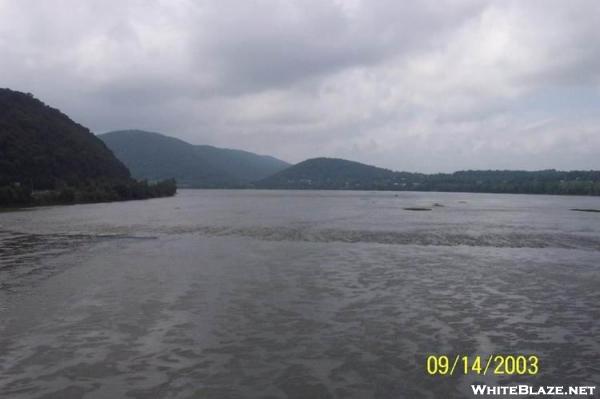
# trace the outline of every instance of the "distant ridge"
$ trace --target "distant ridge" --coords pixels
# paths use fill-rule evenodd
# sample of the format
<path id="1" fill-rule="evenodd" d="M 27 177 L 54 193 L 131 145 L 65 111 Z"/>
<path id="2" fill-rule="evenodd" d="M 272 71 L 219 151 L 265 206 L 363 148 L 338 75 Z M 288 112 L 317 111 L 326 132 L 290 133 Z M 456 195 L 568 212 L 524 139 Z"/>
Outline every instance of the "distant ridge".
<path id="1" fill-rule="evenodd" d="M 262 180 L 257 182 L 256 186 L 262 188 L 278 188 L 283 189 L 287 188 L 304 189 L 375 189 L 393 187 L 395 182 L 400 181 L 399 174 L 390 170 L 364 164 L 358 162 L 335 158 L 328 158 L 320 157 L 306 160 Z"/>
<path id="2" fill-rule="evenodd" d="M 193 145 L 184 141 L 158 133 L 139 130 L 123 130 L 105 133 L 98 136 L 130 170 L 134 177 L 152 180 L 175 178 L 180 187 L 209 188 L 229 188 L 244 187 L 254 181 L 259 180 L 287 168 L 290 164 L 270 156 L 259 155 L 245 151 L 219 148 L 206 145 Z"/>
<path id="3" fill-rule="evenodd" d="M 600 195 L 600 171 L 570 171 L 566 172 L 553 170 L 531 171 L 492 170 L 482 171 L 462 171 L 451 173 L 425 174 L 419 173 L 397 172 L 343 159 L 329 158 L 314 158 L 299 163 L 255 183 L 256 188 L 275 189 L 318 189 L 428 191 L 499 193 L 551 194 L 568 195 Z"/>

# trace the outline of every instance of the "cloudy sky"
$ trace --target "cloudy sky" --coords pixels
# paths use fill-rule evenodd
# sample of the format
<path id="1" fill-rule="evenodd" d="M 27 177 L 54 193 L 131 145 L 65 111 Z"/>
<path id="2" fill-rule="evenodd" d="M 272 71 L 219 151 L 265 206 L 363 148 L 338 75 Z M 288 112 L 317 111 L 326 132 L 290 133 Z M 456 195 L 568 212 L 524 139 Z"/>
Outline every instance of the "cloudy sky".
<path id="1" fill-rule="evenodd" d="M 275 156 L 294 163 L 315 156 L 341 157 L 399 170 L 432 172 L 465 169 L 600 169 L 600 2 L 596 0 L 408 1 L 386 0 L 190 0 L 138 1 L 116 0 L 0 0 L 0 86 L 31 93 L 98 133 L 119 129 L 136 128 L 166 133 L 193 143 L 239 148 Z"/>

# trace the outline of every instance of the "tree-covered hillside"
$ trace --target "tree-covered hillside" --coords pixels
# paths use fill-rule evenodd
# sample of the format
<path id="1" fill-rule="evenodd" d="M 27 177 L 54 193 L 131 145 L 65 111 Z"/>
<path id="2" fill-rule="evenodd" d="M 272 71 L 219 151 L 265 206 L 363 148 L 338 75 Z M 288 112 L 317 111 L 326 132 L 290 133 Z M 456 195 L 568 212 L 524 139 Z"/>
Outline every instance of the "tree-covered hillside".
<path id="1" fill-rule="evenodd" d="M 150 180 L 159 180 L 167 178 L 175 178 L 180 187 L 199 187 L 212 188 L 233 186 L 239 183 L 236 178 L 214 167 L 198 156 L 193 146 L 181 140 L 156 133 L 135 130 L 106 133 L 98 136 L 130 170 L 135 178 L 142 178 Z"/>
<path id="2" fill-rule="evenodd" d="M 0 89 L 0 186 L 15 183 L 29 186 L 36 190 L 51 189 L 63 184 L 72 185 L 88 179 L 128 179 L 130 175 L 126 167 L 113 155 L 111 151 L 86 128 L 76 123 L 63 113 L 46 105 L 30 95 L 6 89 Z"/>
<path id="3" fill-rule="evenodd" d="M 207 145 L 195 145 L 196 152 L 203 159 L 215 167 L 236 178 L 245 184 L 265 178 L 290 166 L 288 163 L 271 156 L 265 155 L 260 155 L 250 152 L 240 150 L 219 148 Z"/>
<path id="4" fill-rule="evenodd" d="M 144 198 L 161 195 L 173 195 L 174 182 L 164 182 L 159 187 L 132 180 L 128 168 L 116 158 L 106 145 L 87 129 L 71 120 L 68 116 L 36 99 L 32 95 L 6 89 L 0 89 L 0 204 L 26 204 L 116 200 L 121 199 Z"/>
<path id="5" fill-rule="evenodd" d="M 390 170 L 367 165 L 357 162 L 333 158 L 315 158 L 304 161 L 256 183 L 257 187 L 263 188 L 326 189 L 382 189 L 392 186 L 399 177 L 397 173 Z"/>
<path id="6" fill-rule="evenodd" d="M 339 189 L 374 190 L 471 192 L 496 193 L 562 194 L 571 195 L 600 195 L 600 171 L 573 171 L 565 172 L 553 170 L 529 171 L 490 170 L 486 171 L 462 171 L 451 173 L 428 174 L 401 172 L 396 172 L 342 159 L 314 158 L 300 163 L 270 177 L 257 182 L 256 186 L 260 188 L 287 189 Z"/>
<path id="7" fill-rule="evenodd" d="M 227 188 L 244 187 L 249 183 L 263 178 L 286 168 L 290 165 L 273 157 L 259 155 L 244 151 L 218 148 L 206 145 L 193 145 L 178 139 L 157 133 L 137 130 L 126 130 L 106 133 L 98 136 L 131 171 L 134 177 L 153 180 L 174 177 L 180 187 L 211 188 Z"/>

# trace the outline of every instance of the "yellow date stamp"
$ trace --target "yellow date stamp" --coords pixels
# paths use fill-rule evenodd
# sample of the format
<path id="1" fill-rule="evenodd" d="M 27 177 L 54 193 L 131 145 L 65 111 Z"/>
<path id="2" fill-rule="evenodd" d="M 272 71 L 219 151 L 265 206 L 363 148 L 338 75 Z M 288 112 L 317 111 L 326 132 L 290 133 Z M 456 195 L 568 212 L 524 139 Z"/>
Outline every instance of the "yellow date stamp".
<path id="1" fill-rule="evenodd" d="M 426 371 L 429 375 L 436 376 L 448 376 L 460 374 L 464 375 L 471 374 L 486 375 L 490 374 L 497 375 L 537 375 L 540 370 L 540 363 L 538 355 L 526 354 L 516 354 L 512 355 L 498 354 L 492 354 L 487 356 L 473 355 L 458 355 L 429 355 L 426 359 Z"/>

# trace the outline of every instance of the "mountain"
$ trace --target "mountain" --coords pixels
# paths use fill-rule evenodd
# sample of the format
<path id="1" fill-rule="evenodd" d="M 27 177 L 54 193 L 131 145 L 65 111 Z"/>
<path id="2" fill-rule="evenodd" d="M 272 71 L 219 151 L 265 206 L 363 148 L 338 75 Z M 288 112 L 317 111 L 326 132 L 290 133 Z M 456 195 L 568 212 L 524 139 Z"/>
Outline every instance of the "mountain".
<path id="1" fill-rule="evenodd" d="M 86 128 L 75 122 L 58 110 L 48 106 L 28 93 L 23 93 L 7 89 L 0 89 L 0 204 L 18 204 L 114 200 L 136 198 L 146 198 L 159 193 L 146 184 L 132 180 L 126 166 L 116 158 L 107 146 Z M 161 191 L 167 186 L 159 186 Z"/>
<path id="2" fill-rule="evenodd" d="M 51 189 L 62 183 L 75 184 L 87 179 L 129 179 L 130 175 L 128 170 L 99 139 L 86 128 L 72 121 L 68 116 L 36 99 L 32 95 L 0 88 L 0 186 L 14 183 L 27 184 L 38 190 Z"/>
<path id="3" fill-rule="evenodd" d="M 302 162 L 255 183 L 255 187 L 270 189 L 342 189 L 365 190 L 426 191 L 459 192 L 508 193 L 575 195 L 600 195 L 600 171 L 560 171 L 552 170 L 530 171 L 493 170 L 473 171 L 460 171 L 452 173 L 424 174 L 420 173 L 397 172 L 342 159 L 324 158 L 314 158 Z"/>
<path id="4" fill-rule="evenodd" d="M 258 155 L 250 152 L 239 150 L 219 148 L 207 145 L 196 145 L 195 148 L 200 157 L 215 167 L 236 178 L 245 183 L 253 182 L 264 178 L 280 171 L 290 166 L 290 164 L 271 156 L 263 155 Z"/>
<path id="5" fill-rule="evenodd" d="M 174 177 L 177 181 L 179 186 L 203 188 L 242 187 L 249 183 L 263 178 L 286 168 L 290 164 L 269 156 L 264 156 L 245 151 L 219 148 L 206 145 L 193 145 L 178 139 L 157 133 L 138 130 L 125 130 L 106 133 L 98 136 L 130 169 L 134 177 L 154 180 Z"/>
<path id="6" fill-rule="evenodd" d="M 237 179 L 213 166 L 199 156 L 194 146 L 178 139 L 155 133 L 133 130 L 104 133 L 98 136 L 113 152 L 117 157 L 125 163 L 135 177 L 151 180 L 158 180 L 168 178 L 175 178 L 180 186 L 189 186 L 213 187 L 232 186 L 238 184 Z"/>
<path id="7" fill-rule="evenodd" d="M 334 158 L 312 158 L 304 161 L 257 182 L 256 186 L 262 188 L 278 188 L 283 189 L 287 188 L 300 189 L 350 189 L 365 190 L 380 189 L 400 184 L 403 174 L 389 170 L 352 161 Z"/>

